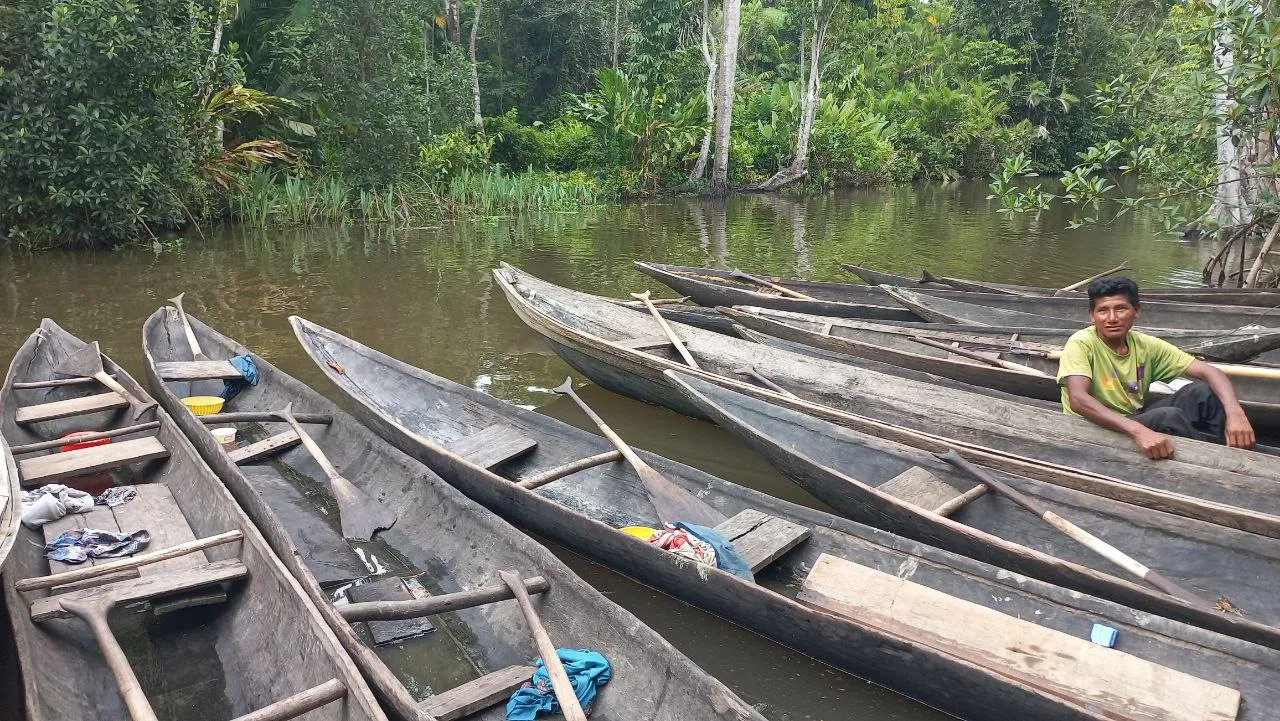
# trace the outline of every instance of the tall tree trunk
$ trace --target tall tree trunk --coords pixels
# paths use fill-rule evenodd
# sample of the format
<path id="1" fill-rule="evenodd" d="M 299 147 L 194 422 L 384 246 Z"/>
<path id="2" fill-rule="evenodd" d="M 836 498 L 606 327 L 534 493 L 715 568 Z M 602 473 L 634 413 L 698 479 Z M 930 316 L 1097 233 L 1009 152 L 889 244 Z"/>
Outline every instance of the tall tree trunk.
<path id="1" fill-rule="evenodd" d="M 449 43 L 456 45 L 460 44 L 460 23 L 459 0 L 444 0 L 446 37 Z"/>
<path id="2" fill-rule="evenodd" d="M 211 93 L 215 83 L 215 79 L 224 31 L 224 23 L 225 5 L 219 1 L 217 12 L 217 20 L 213 37 L 208 69 L 210 88 Z M 222 149 L 225 132 L 225 123 L 221 119 L 216 123 L 215 138 L 218 149 Z"/>
<path id="3" fill-rule="evenodd" d="M 709 158 L 715 117 L 717 62 L 717 51 L 711 25 L 710 0 L 704 0 L 703 5 L 701 48 L 703 59 L 707 69 L 707 77 L 705 86 L 706 124 L 697 160 L 687 180 L 691 184 L 701 180 L 705 173 Z"/>
<path id="4" fill-rule="evenodd" d="M 741 12 L 741 0 L 724 0 L 719 70 L 716 92 L 714 155 L 709 193 L 722 196 L 727 193 L 728 158 L 731 136 L 732 108 L 734 97 Z"/>
<path id="5" fill-rule="evenodd" d="M 612 49 L 612 69 L 617 72 L 619 65 L 620 27 L 621 0 L 614 0 L 613 34 Z"/>
<path id="6" fill-rule="evenodd" d="M 484 137 L 484 124 L 481 109 L 481 100 L 476 51 L 476 44 L 478 29 L 481 20 L 482 0 L 476 0 L 473 24 L 470 33 L 469 51 L 473 98 L 474 123 L 479 136 Z"/>
<path id="7" fill-rule="evenodd" d="M 757 188 L 761 190 L 773 191 L 809 176 L 807 166 L 810 141 L 819 100 L 821 69 L 821 58 L 831 14 L 824 1 L 820 0 L 814 6 L 810 36 L 808 73 L 806 78 L 803 51 L 800 65 L 802 92 L 802 106 L 793 159 L 787 167 L 781 169 Z"/>

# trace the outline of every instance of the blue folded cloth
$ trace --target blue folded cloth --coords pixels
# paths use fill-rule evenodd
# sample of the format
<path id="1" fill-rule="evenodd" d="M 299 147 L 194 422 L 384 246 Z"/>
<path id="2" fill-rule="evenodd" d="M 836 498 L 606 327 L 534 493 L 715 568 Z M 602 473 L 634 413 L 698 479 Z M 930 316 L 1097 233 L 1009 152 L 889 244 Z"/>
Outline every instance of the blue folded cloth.
<path id="1" fill-rule="evenodd" d="M 580 705 L 584 710 L 590 707 L 597 694 L 597 687 L 607 684 L 611 677 L 611 666 L 602 654 L 588 649 L 569 649 L 557 648 L 556 652 L 571 682 Z M 556 698 L 543 660 L 539 657 L 532 679 L 514 693 L 507 704 L 506 721 L 532 721 L 541 713 L 551 714 L 560 711 L 560 704 Z"/>
<path id="2" fill-rule="evenodd" d="M 259 379 L 259 374 L 254 360 L 247 353 L 229 358 L 228 362 L 240 372 L 244 379 L 230 379 L 224 380 L 224 387 L 219 395 L 228 401 L 244 388 L 246 384 L 256 386 Z"/>
<path id="3" fill-rule="evenodd" d="M 746 560 L 720 532 L 708 527 L 680 522 L 672 524 L 713 546 L 716 553 L 717 567 L 754 583 L 754 577 L 750 567 Z"/>

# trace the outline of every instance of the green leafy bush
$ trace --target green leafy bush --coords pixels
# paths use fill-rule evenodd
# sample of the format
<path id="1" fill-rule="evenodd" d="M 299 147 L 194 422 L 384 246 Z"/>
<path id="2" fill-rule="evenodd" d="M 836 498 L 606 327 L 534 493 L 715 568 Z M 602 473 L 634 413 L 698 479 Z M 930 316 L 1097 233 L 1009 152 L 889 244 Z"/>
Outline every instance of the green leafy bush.
<path id="1" fill-rule="evenodd" d="M 30 247 L 104 245 L 130 240 L 142 231 L 178 226 L 207 207 L 210 184 L 198 168 L 218 152 L 212 127 L 198 117 L 199 99 L 211 91 L 210 52 L 214 15 L 209 4 L 155 0 L 80 0 L 76 2 L 19 0 L 0 8 L 0 234 Z M 224 57 L 223 72 L 235 72 Z"/>

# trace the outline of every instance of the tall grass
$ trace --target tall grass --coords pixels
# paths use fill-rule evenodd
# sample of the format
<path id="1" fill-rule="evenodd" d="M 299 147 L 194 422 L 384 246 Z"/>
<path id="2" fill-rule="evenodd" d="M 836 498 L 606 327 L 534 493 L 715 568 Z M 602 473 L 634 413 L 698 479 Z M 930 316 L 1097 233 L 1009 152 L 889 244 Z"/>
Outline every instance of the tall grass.
<path id="1" fill-rule="evenodd" d="M 446 181 L 435 184 L 413 179 L 379 188 L 353 188 L 337 177 L 312 178 L 298 175 L 259 171 L 246 176 L 228 199 L 232 218 L 250 227 L 326 225 L 352 223 L 386 223 L 401 226 L 445 216 L 457 218 L 502 216 L 531 210 L 567 212 L 601 203 L 606 198 L 595 181 L 580 173 L 562 175 L 530 172 L 514 175 L 493 169 L 485 171 L 462 171 Z"/>

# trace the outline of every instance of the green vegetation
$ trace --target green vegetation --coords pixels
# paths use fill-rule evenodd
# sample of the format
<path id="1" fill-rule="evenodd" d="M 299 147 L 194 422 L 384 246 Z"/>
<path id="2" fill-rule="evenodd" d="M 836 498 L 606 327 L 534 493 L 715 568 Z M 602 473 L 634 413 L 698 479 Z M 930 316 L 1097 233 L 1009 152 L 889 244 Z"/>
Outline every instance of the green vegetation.
<path id="1" fill-rule="evenodd" d="M 257 227 L 327 223 L 411 224 L 539 210 L 568 210 L 634 196 L 750 190 L 821 192 L 830 188 L 995 176 L 995 194 L 1008 212 L 1032 211 L 1058 199 L 1079 204 L 1086 223 L 1107 208 L 1157 207 L 1173 226 L 1201 217 L 1221 182 L 1219 137 L 1248 150 L 1244 198 L 1218 226 L 1258 238 L 1270 228 L 1274 150 L 1253 141 L 1272 137 L 1275 20 L 1243 0 L 1164 2 L 1036 0 L 491 0 L 325 0 L 203 0 L 138 4 L 133 0 L 17 0 L 0 8 L 0 234 L 28 247 L 111 245 L 222 216 Z M 1118 199 L 1108 173 L 1139 171 L 1144 196 Z M 1017 178 L 1030 172 L 1064 174 L 1060 188 L 1028 187 Z M 1215 65 L 1215 47 L 1233 53 L 1236 63 Z"/>

